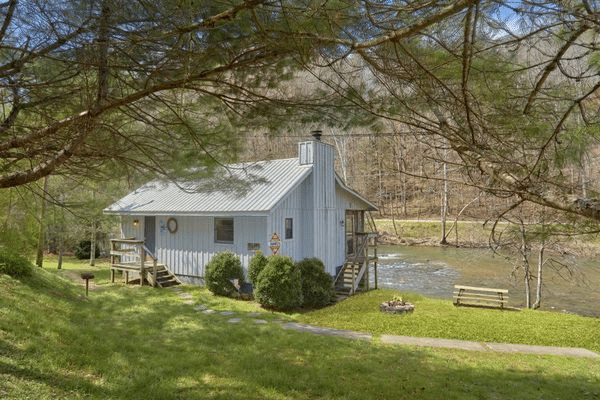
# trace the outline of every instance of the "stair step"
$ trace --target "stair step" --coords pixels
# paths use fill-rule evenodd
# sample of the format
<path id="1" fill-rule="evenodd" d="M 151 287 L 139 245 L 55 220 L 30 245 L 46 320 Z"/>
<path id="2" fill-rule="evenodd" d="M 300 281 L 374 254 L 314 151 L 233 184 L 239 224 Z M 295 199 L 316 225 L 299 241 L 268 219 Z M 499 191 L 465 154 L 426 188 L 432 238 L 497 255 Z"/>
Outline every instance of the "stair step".
<path id="1" fill-rule="evenodd" d="M 178 285 L 181 283 L 177 280 L 176 276 L 169 271 L 164 264 L 157 264 L 156 273 L 154 280 L 156 285 L 160 287 L 168 287 Z M 151 267 L 148 271 L 150 275 L 154 275 L 154 271 Z"/>

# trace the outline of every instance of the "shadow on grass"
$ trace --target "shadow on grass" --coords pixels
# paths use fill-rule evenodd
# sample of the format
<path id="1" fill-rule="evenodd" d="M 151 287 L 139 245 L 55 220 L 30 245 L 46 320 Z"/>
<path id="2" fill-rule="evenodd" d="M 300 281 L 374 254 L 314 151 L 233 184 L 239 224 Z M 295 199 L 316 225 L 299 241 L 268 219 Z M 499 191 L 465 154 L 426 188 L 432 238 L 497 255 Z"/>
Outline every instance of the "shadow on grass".
<path id="1" fill-rule="evenodd" d="M 10 322 L 1 326 L 6 332 L 0 360 L 0 381 L 10 382 L 10 386 L 0 383 L 0 394 L 7 398 L 18 398 L 30 389 L 35 390 L 36 398 L 191 399 L 219 398 L 236 399 L 312 399 L 316 398 L 345 399 L 536 399 L 550 397 L 554 399 L 593 399 L 600 395 L 599 366 L 589 366 L 589 360 L 546 357 L 463 352 L 447 350 L 427 350 L 384 346 L 367 342 L 319 336 L 283 329 L 276 321 L 279 315 L 266 312 L 258 316 L 239 310 L 235 315 L 206 314 L 187 304 L 174 292 L 147 288 L 113 286 L 101 291 L 85 302 L 64 298 L 58 304 L 47 295 L 28 305 L 40 309 L 31 311 L 30 317 L 37 319 L 33 333 L 17 325 L 11 333 Z M 199 290 L 189 290 L 195 303 L 221 310 L 228 304 Z M 55 306 L 53 312 L 47 312 L 47 302 Z M 234 316 L 240 319 L 236 324 L 229 321 Z"/>

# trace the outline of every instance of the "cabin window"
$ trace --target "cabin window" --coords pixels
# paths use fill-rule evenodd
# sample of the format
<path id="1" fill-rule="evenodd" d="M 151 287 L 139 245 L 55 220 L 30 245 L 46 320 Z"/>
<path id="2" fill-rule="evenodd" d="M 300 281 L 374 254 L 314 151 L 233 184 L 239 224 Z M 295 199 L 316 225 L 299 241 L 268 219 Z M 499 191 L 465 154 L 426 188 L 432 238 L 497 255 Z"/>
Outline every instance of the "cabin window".
<path id="1" fill-rule="evenodd" d="M 215 242 L 218 243 L 233 243 L 234 239 L 234 227 L 233 218 L 215 218 L 214 222 Z"/>
<path id="2" fill-rule="evenodd" d="M 291 218 L 286 218 L 285 221 L 285 239 L 292 239 L 293 237 L 293 219 Z"/>

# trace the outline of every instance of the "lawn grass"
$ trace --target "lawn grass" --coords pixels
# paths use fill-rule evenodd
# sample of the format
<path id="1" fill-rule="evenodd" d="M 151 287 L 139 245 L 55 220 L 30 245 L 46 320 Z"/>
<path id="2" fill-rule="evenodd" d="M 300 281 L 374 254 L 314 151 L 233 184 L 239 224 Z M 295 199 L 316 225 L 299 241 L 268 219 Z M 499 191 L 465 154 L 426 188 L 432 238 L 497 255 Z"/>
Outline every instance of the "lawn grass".
<path id="1" fill-rule="evenodd" d="M 600 396 L 600 364 L 589 359 L 551 356 L 517 355 L 438 349 L 421 349 L 314 335 L 284 329 L 279 321 L 289 320 L 323 322 L 327 313 L 337 327 L 344 327 L 352 312 L 367 327 L 370 318 L 375 334 L 396 330 L 399 318 L 389 318 L 385 328 L 365 309 L 388 293 L 374 292 L 347 300 L 332 308 L 300 314 L 285 314 L 265 311 L 252 302 L 237 301 L 213 296 L 202 287 L 183 286 L 192 299 L 183 299 L 175 291 L 105 283 L 106 266 L 90 267 L 74 262 L 60 271 L 48 268 L 37 270 L 32 278 L 18 280 L 0 275 L 0 398 L 9 399 L 391 399 L 595 399 Z M 100 279 L 86 298 L 82 284 L 65 279 L 63 274 L 91 268 Z M 204 313 L 195 309 L 199 303 L 218 311 L 230 309 L 241 322 L 229 323 L 230 316 Z M 426 313 L 426 298 L 419 302 L 415 299 L 417 310 L 411 317 Z M 526 314 L 496 312 L 488 317 Z M 527 326 L 530 317 L 512 322 Z M 421 320 L 413 323 L 415 330 L 426 323 Z M 428 319 L 439 318 L 441 311 Z"/>
<path id="2" fill-rule="evenodd" d="M 525 310 L 518 311 L 464 307 L 455 307 L 450 300 L 444 300 L 427 298 L 417 294 L 403 294 L 403 299 L 415 304 L 415 311 L 404 315 L 381 313 L 379 309 L 379 304 L 401 294 L 397 291 L 387 290 L 375 290 L 348 298 L 332 307 L 297 315 L 297 319 L 303 322 L 315 325 L 373 333 L 424 337 L 443 338 L 490 342 L 585 348 L 600 353 L 600 319 L 598 318 L 552 312 Z"/>
<path id="3" fill-rule="evenodd" d="M 441 222 L 434 220 L 400 220 L 384 219 L 383 218 L 374 220 L 378 231 L 385 238 L 391 238 L 392 241 L 406 244 L 423 243 L 439 243 L 441 240 Z M 454 229 L 454 221 L 448 221 L 446 226 L 449 231 L 452 226 L 452 231 L 447 232 L 447 242 L 451 244 L 457 243 L 463 246 L 470 246 L 479 247 L 488 245 L 491 230 L 490 225 L 484 226 L 482 222 L 478 221 L 459 221 Z"/>

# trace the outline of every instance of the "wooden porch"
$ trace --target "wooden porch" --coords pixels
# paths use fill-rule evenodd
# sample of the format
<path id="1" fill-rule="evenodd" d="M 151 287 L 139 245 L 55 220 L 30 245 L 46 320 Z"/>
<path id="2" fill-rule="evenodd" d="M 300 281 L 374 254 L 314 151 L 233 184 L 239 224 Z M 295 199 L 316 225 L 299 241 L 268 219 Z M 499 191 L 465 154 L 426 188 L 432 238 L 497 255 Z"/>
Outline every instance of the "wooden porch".
<path id="1" fill-rule="evenodd" d="M 356 232 L 357 240 L 355 253 L 348 255 L 344 264 L 340 269 L 335 279 L 334 283 L 336 291 L 339 295 L 352 295 L 359 291 L 366 291 L 371 290 L 370 281 L 371 265 L 374 276 L 374 285 L 373 289 L 377 289 L 378 284 L 377 273 L 377 266 L 378 262 L 377 251 L 377 240 L 378 234 L 375 232 Z"/>
<path id="2" fill-rule="evenodd" d="M 166 265 L 159 263 L 157 258 L 154 255 L 145 245 L 144 241 L 132 239 L 112 239 L 110 255 L 111 259 L 111 282 L 115 283 L 115 272 L 119 271 L 125 275 L 125 282 L 129 284 L 129 276 L 130 272 L 138 274 L 141 287 L 146 282 L 155 287 L 167 287 L 181 284 L 181 281 L 170 271 Z"/>
<path id="3" fill-rule="evenodd" d="M 374 276 L 374 285 L 373 289 L 377 289 L 378 285 L 377 268 L 378 261 L 377 250 L 377 240 L 379 235 L 376 229 L 375 223 L 370 213 L 368 214 L 369 218 L 365 221 L 365 215 L 364 211 L 352 211 L 346 213 L 346 221 L 347 235 L 346 250 L 347 256 L 344 264 L 340 269 L 334 281 L 336 292 L 341 296 L 347 296 L 355 294 L 358 291 L 367 291 L 371 289 L 370 284 L 370 277 L 371 265 Z M 367 224 L 370 231 L 364 231 Z"/>

